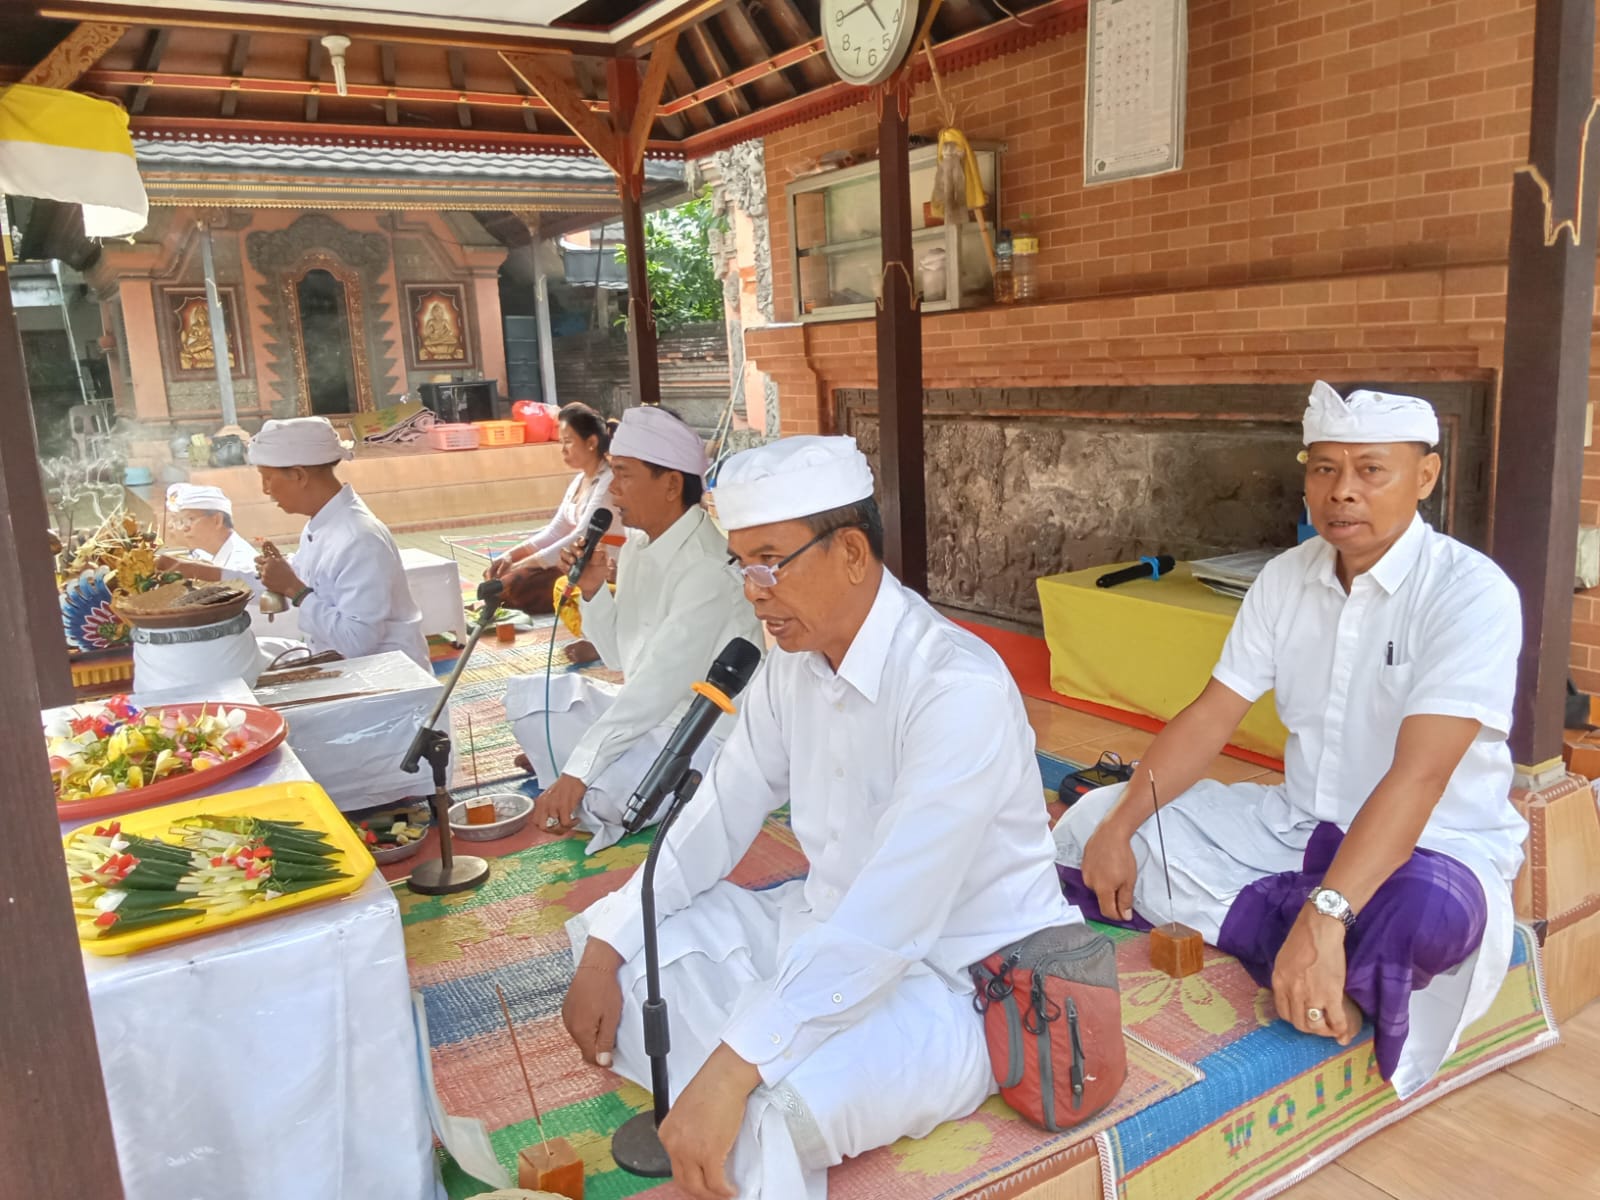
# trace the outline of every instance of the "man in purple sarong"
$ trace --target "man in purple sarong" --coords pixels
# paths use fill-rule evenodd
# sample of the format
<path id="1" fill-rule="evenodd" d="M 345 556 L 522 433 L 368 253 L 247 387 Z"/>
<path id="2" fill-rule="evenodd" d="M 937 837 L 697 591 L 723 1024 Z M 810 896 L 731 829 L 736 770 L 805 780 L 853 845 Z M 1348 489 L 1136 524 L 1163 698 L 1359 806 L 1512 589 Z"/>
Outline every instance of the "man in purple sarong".
<path id="1" fill-rule="evenodd" d="M 1415 398 L 1360 390 L 1345 398 L 1319 381 L 1304 416 L 1306 502 L 1319 536 L 1272 559 L 1251 587 L 1205 691 L 1156 737 L 1129 783 L 1090 793 L 1057 825 L 1058 864 L 1068 896 L 1091 917 L 1138 924 L 1178 921 L 1200 930 L 1206 941 L 1239 958 L 1298 1030 L 1348 1043 L 1371 1021 L 1379 1069 L 1403 1097 L 1422 1087 L 1454 1049 L 1463 1028 L 1488 1009 L 1508 969 L 1513 933 L 1512 881 L 1522 861 L 1526 824 L 1509 801 L 1512 767 L 1507 740 L 1521 639 L 1519 594 L 1501 570 L 1483 555 L 1430 528 L 1416 512 L 1440 476 L 1438 420 L 1428 403 Z M 1288 735 L 1283 785 L 1228 785 L 1200 778 L 1254 702 L 1271 688 Z M 1172 895 L 1169 903 L 1152 813 L 1152 774 L 1160 799 Z"/>

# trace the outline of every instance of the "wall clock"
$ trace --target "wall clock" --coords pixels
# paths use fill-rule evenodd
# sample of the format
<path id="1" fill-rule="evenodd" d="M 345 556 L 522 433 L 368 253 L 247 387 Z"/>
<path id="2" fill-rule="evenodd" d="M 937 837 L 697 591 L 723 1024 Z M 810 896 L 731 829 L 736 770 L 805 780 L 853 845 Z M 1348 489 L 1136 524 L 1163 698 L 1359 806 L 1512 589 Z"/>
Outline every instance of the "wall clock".
<path id="1" fill-rule="evenodd" d="M 888 78 L 905 60 L 918 26 L 918 0 L 822 0 L 823 36 L 828 57 L 839 77 L 847 83 L 862 86 L 877 84 Z"/>

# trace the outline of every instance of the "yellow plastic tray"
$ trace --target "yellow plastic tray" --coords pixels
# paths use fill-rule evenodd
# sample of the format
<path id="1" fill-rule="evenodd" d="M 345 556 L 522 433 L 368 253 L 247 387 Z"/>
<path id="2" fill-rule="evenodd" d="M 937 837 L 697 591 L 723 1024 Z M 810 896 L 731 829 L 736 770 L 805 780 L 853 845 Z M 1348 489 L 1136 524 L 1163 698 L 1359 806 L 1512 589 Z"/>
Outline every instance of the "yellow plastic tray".
<path id="1" fill-rule="evenodd" d="M 376 867 L 374 859 L 321 787 L 310 782 L 294 782 L 242 790 L 210 797 L 184 801 L 87 824 L 65 835 L 64 846 L 79 834 L 118 820 L 123 832 L 167 840 L 170 826 L 181 819 L 200 815 L 223 816 L 246 815 L 267 819 L 295 821 L 324 833 L 338 851 L 337 863 L 350 877 L 221 915 L 208 913 L 123 934 L 104 937 L 79 937 L 83 951 L 100 956 L 125 955 L 270 916 L 281 912 L 355 892 Z"/>

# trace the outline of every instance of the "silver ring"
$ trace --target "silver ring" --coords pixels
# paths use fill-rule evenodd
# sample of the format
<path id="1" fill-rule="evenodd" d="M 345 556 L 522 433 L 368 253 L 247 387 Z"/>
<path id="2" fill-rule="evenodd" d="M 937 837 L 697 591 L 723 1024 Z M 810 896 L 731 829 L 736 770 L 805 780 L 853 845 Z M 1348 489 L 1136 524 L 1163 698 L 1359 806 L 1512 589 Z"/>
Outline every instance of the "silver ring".
<path id="1" fill-rule="evenodd" d="M 553 830 L 559 827 L 560 822 L 558 816 L 552 815 L 547 817 L 545 824 L 545 828 L 549 830 Z"/>
<path id="2" fill-rule="evenodd" d="M 1323 1020 L 1324 1015 L 1323 1010 L 1317 1007 L 1309 1007 L 1306 1013 L 1307 1020 L 1311 1023 L 1317 1023 Z"/>

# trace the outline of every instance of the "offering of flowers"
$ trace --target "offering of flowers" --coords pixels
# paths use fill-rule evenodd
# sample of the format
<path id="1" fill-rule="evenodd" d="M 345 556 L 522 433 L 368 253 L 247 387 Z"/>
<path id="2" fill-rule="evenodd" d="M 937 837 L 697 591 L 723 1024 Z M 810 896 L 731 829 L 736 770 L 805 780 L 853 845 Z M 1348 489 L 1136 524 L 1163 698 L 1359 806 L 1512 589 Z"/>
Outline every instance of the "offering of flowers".
<path id="1" fill-rule="evenodd" d="M 142 529 L 133 517 L 120 511 L 107 518 L 93 534 L 59 554 L 58 586 L 64 630 L 71 648 L 81 652 L 108 650 L 126 646 L 130 640 L 130 626 L 115 610 L 113 603 L 183 579 L 175 572 L 162 572 L 156 565 L 155 533 Z"/>
<path id="2" fill-rule="evenodd" d="M 208 770 L 253 747 L 244 727 L 248 716 L 243 710 L 219 708 L 188 718 L 161 709 L 141 710 L 120 695 L 107 702 L 99 712 L 75 718 L 60 718 L 45 728 L 57 802 L 79 801 L 137 789 L 165 778 Z"/>
<path id="3" fill-rule="evenodd" d="M 65 849 L 74 908 L 82 938 L 97 938 L 207 914 L 224 915 L 349 877 L 337 867 L 339 851 L 322 832 L 293 822 L 201 815 L 177 822 L 164 840 L 123 833 L 118 821 L 75 836 Z"/>

